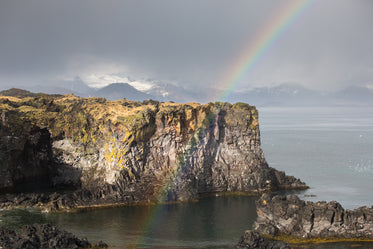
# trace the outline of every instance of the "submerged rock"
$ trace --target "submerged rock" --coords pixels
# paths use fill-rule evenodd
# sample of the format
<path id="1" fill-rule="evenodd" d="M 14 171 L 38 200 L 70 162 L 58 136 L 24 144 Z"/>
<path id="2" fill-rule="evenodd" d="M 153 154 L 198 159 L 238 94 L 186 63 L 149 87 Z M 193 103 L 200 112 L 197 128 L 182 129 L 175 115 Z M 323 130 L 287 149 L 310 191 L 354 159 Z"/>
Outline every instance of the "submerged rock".
<path id="1" fill-rule="evenodd" d="M 290 249 L 290 246 L 284 242 L 272 240 L 266 238 L 260 235 L 259 233 L 250 231 L 246 231 L 244 235 L 243 235 L 238 243 L 234 248 L 235 249 Z"/>
<path id="2" fill-rule="evenodd" d="M 288 197 L 284 196 L 272 196 L 265 193 L 256 203 L 258 217 L 252 228 L 261 234 L 276 236 L 280 235 L 291 236 L 300 239 L 325 238 L 347 239 L 373 239 L 373 208 L 361 207 L 354 210 L 344 210 L 340 204 L 336 201 L 326 202 L 306 202 L 293 195 Z"/>
<path id="3" fill-rule="evenodd" d="M 56 227 L 49 224 L 36 224 L 32 225 L 26 225 L 18 232 L 8 228 L 2 227 L 0 229 L 0 248 L 25 249 L 37 249 L 41 248 L 46 249 L 55 249 L 60 248 L 69 249 L 92 248 L 108 248 L 108 245 L 101 241 L 98 243 L 92 245 L 86 238 L 80 239 L 71 233 L 61 230 Z"/>

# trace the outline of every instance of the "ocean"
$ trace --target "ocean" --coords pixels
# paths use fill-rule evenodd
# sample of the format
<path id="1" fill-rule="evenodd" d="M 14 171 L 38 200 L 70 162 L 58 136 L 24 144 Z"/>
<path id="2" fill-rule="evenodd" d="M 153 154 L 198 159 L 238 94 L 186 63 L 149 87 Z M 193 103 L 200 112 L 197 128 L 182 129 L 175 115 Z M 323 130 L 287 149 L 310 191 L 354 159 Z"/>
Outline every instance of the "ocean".
<path id="1" fill-rule="evenodd" d="M 373 108 L 369 107 L 354 108 L 350 107 L 300 108 L 266 107 L 259 110 L 262 147 L 269 165 L 301 179 L 309 185 L 310 189 L 297 193 L 302 199 L 314 201 L 324 200 L 328 201 L 333 200 L 340 202 L 345 209 L 353 209 L 363 205 L 369 206 L 373 205 L 373 162 Z M 85 236 L 91 241 L 103 240 L 113 248 L 229 248 L 236 244 L 244 231 L 250 229 L 256 217 L 255 204 L 256 197 L 238 196 L 227 196 L 223 197 L 209 197 L 196 202 L 189 202 L 170 205 L 146 206 L 133 206 L 93 210 L 75 213 L 42 214 L 34 210 L 0 211 L 0 224 L 18 228 L 23 225 L 38 222 L 48 222 L 74 233 L 81 237 Z M 373 248 L 373 243 L 334 243 L 321 245 L 303 245 L 299 248 L 324 249 L 329 248 Z"/>
<path id="2" fill-rule="evenodd" d="M 324 107 L 318 108 L 260 108 L 260 124 L 262 144 L 266 159 L 270 166 L 295 176 L 306 182 L 311 187 L 301 197 L 306 200 L 315 201 L 323 200 L 328 201 L 335 200 L 341 203 L 345 209 L 353 209 L 364 205 L 373 206 L 373 180 L 373 107 L 367 107 Z M 316 197 L 304 197 L 311 195 Z"/>

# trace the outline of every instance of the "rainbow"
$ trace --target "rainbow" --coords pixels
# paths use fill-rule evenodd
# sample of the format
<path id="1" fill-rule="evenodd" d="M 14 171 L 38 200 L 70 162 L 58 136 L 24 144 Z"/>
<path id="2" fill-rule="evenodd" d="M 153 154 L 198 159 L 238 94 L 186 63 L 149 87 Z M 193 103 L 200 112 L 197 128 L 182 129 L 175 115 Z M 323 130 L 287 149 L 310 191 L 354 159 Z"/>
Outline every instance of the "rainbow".
<path id="1" fill-rule="evenodd" d="M 221 84 L 221 89 L 226 89 L 219 94 L 217 99 L 221 101 L 226 101 L 230 94 L 238 87 L 242 80 L 249 72 L 253 70 L 255 66 L 279 39 L 284 32 L 298 19 L 303 15 L 303 14 L 315 0 L 289 0 L 287 3 L 278 13 L 262 30 L 255 38 L 254 40 L 249 42 L 247 47 L 240 54 L 239 58 L 232 68 L 227 72 Z M 135 247 L 145 245 L 151 232 L 157 224 L 157 218 L 163 209 L 163 205 L 154 205 L 147 218 L 140 222 L 143 224 L 143 233 L 134 244 Z M 178 164 L 178 167 L 173 177 L 171 176 L 162 183 L 160 188 L 158 191 L 158 200 L 167 200 L 168 190 L 173 181 L 185 166 L 184 163 L 191 154 L 196 145 L 193 142 L 193 138 L 189 143 L 191 150 L 183 155 Z M 212 116 L 207 115 L 206 119 L 212 118 Z M 197 134 L 193 134 L 192 138 Z"/>
<path id="2" fill-rule="evenodd" d="M 255 67 L 258 63 L 270 50 L 279 39 L 310 7 L 316 0 L 289 0 L 265 26 L 260 28 L 260 32 L 247 43 L 247 47 L 241 50 L 237 60 L 230 69 L 226 73 L 219 85 L 216 89 L 225 89 L 220 91 L 215 99 L 222 101 L 226 101 L 232 92 L 238 88 L 242 81 Z"/>
<path id="3" fill-rule="evenodd" d="M 157 190 L 156 199 L 162 204 L 152 204 L 152 208 L 149 213 L 147 220 L 142 221 L 144 231 L 142 235 L 132 246 L 142 246 L 146 245 L 150 238 L 149 237 L 152 231 L 157 225 L 159 215 L 162 211 L 164 207 L 164 203 L 168 203 L 168 198 L 169 190 L 174 181 L 179 175 L 187 166 L 185 162 L 188 160 L 198 146 L 194 137 L 200 135 L 201 130 L 195 130 L 191 136 L 191 138 L 188 143 L 188 149 L 184 153 L 179 156 L 178 160 L 177 167 L 174 172 L 170 172 L 170 173 L 163 182 L 160 186 L 162 186 Z M 208 113 L 204 119 L 203 123 L 208 122 L 207 125 L 216 116 L 212 113 Z M 207 129 L 203 129 L 203 133 L 207 131 Z"/>

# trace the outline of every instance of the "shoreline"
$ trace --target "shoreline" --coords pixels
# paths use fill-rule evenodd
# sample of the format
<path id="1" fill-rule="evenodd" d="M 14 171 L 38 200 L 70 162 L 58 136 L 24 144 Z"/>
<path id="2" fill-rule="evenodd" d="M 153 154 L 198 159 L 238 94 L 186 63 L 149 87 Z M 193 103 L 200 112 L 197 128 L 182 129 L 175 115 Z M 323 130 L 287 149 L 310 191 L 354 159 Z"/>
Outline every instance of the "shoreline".
<path id="1" fill-rule="evenodd" d="M 373 242 L 373 238 L 352 238 L 330 237 L 322 237 L 308 238 L 304 238 L 293 236 L 286 235 L 279 233 L 275 236 L 273 236 L 266 234 L 260 233 L 260 236 L 274 243 L 277 242 L 283 242 L 288 244 L 292 248 L 298 246 L 298 245 L 303 246 L 332 243 L 341 243 L 341 246 L 344 242 L 349 243 L 360 242 L 365 243 L 369 243 L 368 245 Z M 184 202 L 173 202 L 171 203 L 157 203 L 139 204 L 125 205 L 105 206 L 83 207 L 79 209 L 71 210 L 71 214 L 72 213 L 76 213 L 88 211 L 92 210 L 107 209 L 122 207 L 129 206 L 150 206 L 159 204 L 164 205 L 173 205 L 179 203 L 186 203 Z M 219 195 L 221 196 L 213 195 L 209 196 L 214 198 L 219 197 L 225 197 L 228 195 Z M 227 196 L 248 196 L 250 195 L 233 195 Z M 196 202 L 196 200 L 186 202 Z M 68 215 L 69 212 L 63 212 Z M 265 204 L 269 205 L 269 201 Z M 259 200 L 260 198 L 256 199 Z"/>
<path id="2" fill-rule="evenodd" d="M 365 206 L 360 207 L 353 210 L 345 209 L 336 201 L 327 202 L 325 201 L 313 202 L 301 200 L 297 195 L 273 195 L 265 194 L 256 201 L 256 206 L 257 218 L 252 227 L 252 231 L 247 231 L 241 240 L 245 243 L 253 243 L 252 239 L 258 240 L 258 238 L 252 235 L 254 232 L 261 236 L 262 240 L 266 240 L 274 242 L 284 242 L 290 245 L 309 244 L 341 243 L 346 242 L 373 242 L 373 206 L 369 208 Z M 247 236 L 248 232 L 252 236 Z"/>
<path id="3" fill-rule="evenodd" d="M 291 245 L 304 244 L 322 244 L 333 243 L 354 242 L 372 242 L 372 247 L 373 245 L 373 239 L 371 238 L 341 238 L 335 237 L 315 238 L 300 238 L 295 236 L 291 236 L 283 235 L 273 236 L 265 234 L 260 235 L 264 237 L 271 240 L 281 241 L 287 243 Z"/>
<path id="4" fill-rule="evenodd" d="M 223 191 L 219 192 L 204 193 L 200 194 L 198 198 L 193 198 L 185 200 L 169 201 L 145 201 L 116 202 L 112 202 L 105 200 L 95 200 L 90 204 L 86 205 L 82 204 L 74 206 L 67 206 L 55 208 L 51 207 L 56 203 L 61 202 L 60 200 L 65 198 L 72 202 L 81 201 L 79 200 L 70 199 L 74 192 L 71 192 L 70 195 L 63 192 L 33 193 L 23 193 L 1 194 L 0 197 L 0 205 L 0 211 L 13 210 L 17 209 L 22 210 L 29 209 L 29 208 L 38 210 L 42 213 L 60 213 L 81 212 L 87 210 L 94 210 L 104 208 L 112 208 L 128 206 L 145 206 L 166 205 L 170 205 L 184 203 L 197 202 L 206 198 L 232 196 L 243 196 L 256 197 L 260 198 L 261 195 L 266 194 L 273 194 L 282 193 L 288 191 L 303 191 L 309 188 L 306 184 L 305 186 L 288 187 L 279 189 L 272 192 L 268 190 L 251 192 L 236 191 L 228 192 Z M 49 199 L 49 201 L 45 203 L 38 201 L 40 199 Z"/>

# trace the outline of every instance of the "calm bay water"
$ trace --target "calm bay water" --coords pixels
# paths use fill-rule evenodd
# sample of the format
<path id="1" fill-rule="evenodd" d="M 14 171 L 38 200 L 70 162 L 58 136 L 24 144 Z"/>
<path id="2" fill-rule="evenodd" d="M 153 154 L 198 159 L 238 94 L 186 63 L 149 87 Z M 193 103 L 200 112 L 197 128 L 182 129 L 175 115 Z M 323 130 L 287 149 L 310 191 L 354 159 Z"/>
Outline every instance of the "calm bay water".
<path id="1" fill-rule="evenodd" d="M 14 228 L 18 228 L 23 225 L 38 222 L 47 222 L 58 226 L 76 234 L 81 237 L 85 236 L 91 241 L 102 240 L 110 244 L 111 248 L 228 248 L 237 243 L 240 237 L 252 224 L 256 218 L 254 197 L 232 196 L 228 197 L 216 197 L 206 198 L 197 202 L 180 203 L 171 205 L 145 206 L 132 206 L 116 208 L 110 208 L 74 213 L 42 214 L 35 211 L 14 211 L 2 212 L 1 225 L 6 225 Z"/>
<path id="2" fill-rule="evenodd" d="M 300 178 L 312 188 L 298 194 L 301 198 L 314 201 L 323 200 L 337 200 L 346 208 L 352 209 L 360 206 L 373 204 L 373 180 L 373 108 L 327 108 L 319 109 L 305 108 L 301 109 L 289 108 L 259 108 L 262 140 L 262 146 L 268 163 L 273 167 Z M 23 225 L 38 222 L 51 223 L 76 234 L 81 237 L 85 236 L 92 241 L 102 240 L 110 244 L 111 248 L 228 248 L 237 243 L 244 231 L 250 228 L 256 217 L 254 197 L 236 196 L 227 197 L 211 197 L 196 202 L 182 203 L 171 205 L 147 206 L 135 206 L 94 210 L 76 213 L 52 214 L 41 214 L 36 211 L 14 211 L 0 212 L 0 224 L 18 228 Z M 330 248 L 373 248 L 373 243 L 335 243 L 333 244 L 297 246 L 301 248 L 323 249 Z M 316 195 L 316 197 L 304 197 L 304 195 Z"/>

